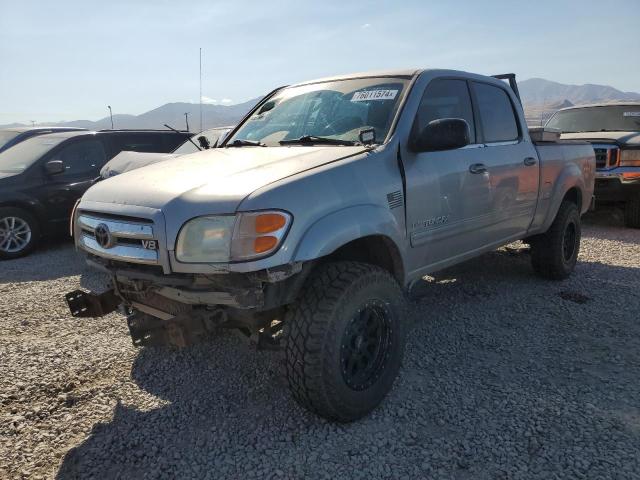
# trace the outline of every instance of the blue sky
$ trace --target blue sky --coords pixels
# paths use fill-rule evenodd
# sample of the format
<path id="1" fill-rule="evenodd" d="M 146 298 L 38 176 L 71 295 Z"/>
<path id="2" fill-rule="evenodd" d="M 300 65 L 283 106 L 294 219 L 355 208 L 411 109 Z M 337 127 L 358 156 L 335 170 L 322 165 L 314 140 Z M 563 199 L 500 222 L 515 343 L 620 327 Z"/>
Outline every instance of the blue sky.
<path id="1" fill-rule="evenodd" d="M 226 1 L 198 0 L 180 1 L 104 0 L 30 1 L 0 0 L 0 124 L 14 122 L 96 119 L 106 116 L 108 103 L 116 113 L 138 114 L 171 101 L 198 101 L 198 48 L 203 47 L 203 96 L 210 102 L 238 103 L 260 95 L 280 85 L 312 78 L 356 71 L 402 67 L 429 67 L 452 68 L 488 74 L 515 71 L 520 79 L 540 77 L 565 83 L 603 83 L 627 91 L 640 91 L 640 0 L 576 1 L 384 1 L 356 2 L 327 0 L 317 1 Z"/>

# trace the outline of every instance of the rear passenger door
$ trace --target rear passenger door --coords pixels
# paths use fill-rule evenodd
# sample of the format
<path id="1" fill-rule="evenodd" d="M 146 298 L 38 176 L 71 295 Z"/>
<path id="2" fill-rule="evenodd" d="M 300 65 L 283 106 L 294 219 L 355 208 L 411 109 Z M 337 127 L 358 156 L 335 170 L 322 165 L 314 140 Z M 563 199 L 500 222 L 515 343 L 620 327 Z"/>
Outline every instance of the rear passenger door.
<path id="1" fill-rule="evenodd" d="M 443 118 L 462 118 L 469 124 L 471 144 L 463 148 L 452 150 L 423 152 L 417 153 L 409 149 L 403 162 L 406 173 L 407 194 L 407 224 L 416 263 L 423 266 L 435 266 L 481 247 L 486 243 L 483 226 L 490 209 L 490 185 L 488 175 L 472 175 L 469 171 L 470 166 L 480 162 L 479 152 L 484 148 L 476 140 L 476 129 L 469 88 L 466 79 L 448 78 L 438 78 L 431 81 L 425 88 L 412 129 L 412 136 L 424 129 L 429 122 Z"/>
<path id="2" fill-rule="evenodd" d="M 513 99 L 506 89 L 497 85 L 475 81 L 471 82 L 475 110 L 479 120 L 477 129 L 480 141 L 484 147 L 479 150 L 478 162 L 484 166 L 489 184 L 489 216 L 486 226 L 492 244 L 513 238 L 526 232 L 534 214 L 538 195 L 539 169 L 536 152 L 532 144 L 526 141 L 522 131 L 527 125 L 521 125 Z"/>

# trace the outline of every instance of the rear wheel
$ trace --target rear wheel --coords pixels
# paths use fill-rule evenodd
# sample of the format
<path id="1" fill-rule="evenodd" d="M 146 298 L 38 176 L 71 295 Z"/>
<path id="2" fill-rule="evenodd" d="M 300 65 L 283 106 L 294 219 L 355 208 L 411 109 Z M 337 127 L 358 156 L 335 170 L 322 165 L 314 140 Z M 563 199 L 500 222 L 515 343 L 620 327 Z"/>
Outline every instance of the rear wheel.
<path id="1" fill-rule="evenodd" d="M 34 217 L 22 209 L 11 207 L 0 208 L 0 259 L 8 259 L 17 258 L 28 254 L 34 249 L 38 241 L 39 235 L 39 230 L 37 222 Z"/>
<path id="2" fill-rule="evenodd" d="M 632 228 L 640 228 L 640 193 L 630 199 L 625 206 L 625 226 Z"/>
<path id="3" fill-rule="evenodd" d="M 536 273 L 545 278 L 559 280 L 567 278 L 574 270 L 579 252 L 581 236 L 581 225 L 579 212 L 577 207 L 573 202 L 563 201 L 553 223 L 547 232 L 530 239 L 532 264 Z"/>
<path id="4" fill-rule="evenodd" d="M 348 422 L 361 418 L 375 408 L 389 392 L 400 367 L 406 336 L 406 325 L 404 297 L 398 284 L 388 272 L 376 266 L 353 262 L 337 262 L 320 266 L 307 282 L 299 299 L 285 319 L 285 359 L 287 380 L 294 398 L 304 407 L 330 420 Z"/>

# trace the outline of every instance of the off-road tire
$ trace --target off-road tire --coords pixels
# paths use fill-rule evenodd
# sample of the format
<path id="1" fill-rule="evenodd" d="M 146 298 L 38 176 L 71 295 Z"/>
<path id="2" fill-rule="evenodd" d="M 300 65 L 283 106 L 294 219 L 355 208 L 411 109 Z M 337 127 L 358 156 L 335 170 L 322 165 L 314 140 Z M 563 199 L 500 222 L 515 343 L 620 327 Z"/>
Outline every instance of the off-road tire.
<path id="1" fill-rule="evenodd" d="M 546 233 L 532 237 L 530 241 L 532 266 L 535 272 L 543 278 L 561 280 L 569 277 L 576 265 L 579 252 L 581 236 L 581 228 L 580 215 L 577 207 L 573 202 L 563 201 L 553 222 Z M 566 250 L 571 246 L 571 251 Z"/>
<path id="2" fill-rule="evenodd" d="M 286 315 L 284 325 L 284 359 L 286 375 L 291 393 L 298 403 L 309 410 L 332 421 L 349 422 L 365 416 L 379 404 L 391 389 L 400 367 L 405 345 L 407 322 L 405 300 L 401 288 L 388 272 L 379 267 L 363 263 L 345 261 L 325 264 L 318 267 L 305 283 L 299 298 Z M 371 309 L 382 309 L 373 321 L 384 321 L 389 327 L 386 345 L 386 353 L 378 356 L 380 368 L 364 382 L 354 386 L 347 383 L 349 378 L 344 366 L 344 344 L 353 332 L 356 319 Z"/>
<path id="3" fill-rule="evenodd" d="M 20 208 L 12 207 L 0 207 L 0 222 L 6 218 L 16 218 L 26 223 L 31 233 L 30 238 L 26 245 L 18 251 L 6 251 L 0 248 L 0 260 L 4 260 L 16 258 L 24 256 L 32 252 L 39 242 L 40 236 L 40 229 L 37 220 L 28 212 Z M 3 223 L 0 227 L 1 228 L 5 227 Z"/>
<path id="4" fill-rule="evenodd" d="M 624 214 L 625 226 L 631 228 L 640 228 L 640 195 L 636 195 L 628 200 L 625 205 Z"/>

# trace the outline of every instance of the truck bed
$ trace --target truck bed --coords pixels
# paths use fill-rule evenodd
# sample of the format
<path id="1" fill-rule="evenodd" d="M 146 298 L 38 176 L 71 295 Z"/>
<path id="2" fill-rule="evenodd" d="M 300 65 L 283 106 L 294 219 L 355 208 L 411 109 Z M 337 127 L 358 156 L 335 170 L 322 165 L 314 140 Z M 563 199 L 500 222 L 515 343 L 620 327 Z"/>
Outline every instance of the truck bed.
<path id="1" fill-rule="evenodd" d="M 549 210 L 558 206 L 553 204 L 555 190 L 563 187 L 564 181 L 577 170 L 583 171 L 585 184 L 581 186 L 583 194 L 579 208 L 583 215 L 589 208 L 593 194 L 595 167 L 595 156 L 591 144 L 587 142 L 567 140 L 556 140 L 554 141 L 534 141 L 533 143 L 538 154 L 540 165 L 539 173 L 540 177 L 539 189 L 540 191 L 537 208 L 531 228 L 532 233 L 538 233 L 538 230 L 545 231 L 548 227 L 545 222 L 553 219 L 554 215 L 549 215 Z"/>

